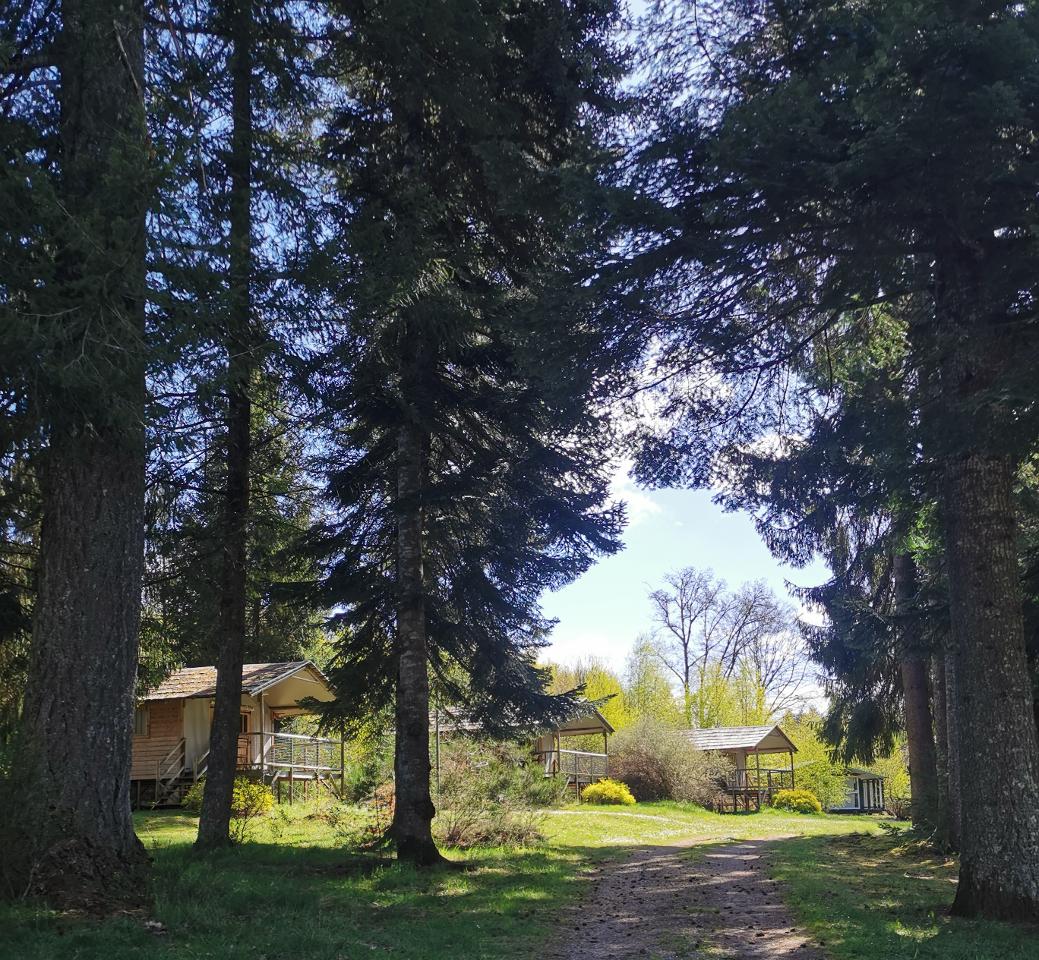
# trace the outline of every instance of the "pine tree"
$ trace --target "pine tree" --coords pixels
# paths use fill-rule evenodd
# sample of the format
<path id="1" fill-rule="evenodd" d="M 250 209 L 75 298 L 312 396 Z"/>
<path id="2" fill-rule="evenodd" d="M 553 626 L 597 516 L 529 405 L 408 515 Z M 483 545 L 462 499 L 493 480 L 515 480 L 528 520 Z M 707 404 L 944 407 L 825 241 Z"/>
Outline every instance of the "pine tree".
<path id="1" fill-rule="evenodd" d="M 1034 915 L 1039 903 L 1039 750 L 1025 650 L 1012 488 L 1016 467 L 1033 442 L 1036 244 L 1035 154 L 1037 50 L 1035 5 L 975 3 L 742 4 L 730 7 L 721 30 L 704 41 L 711 56 L 698 60 L 704 92 L 667 111 L 648 180 L 668 170 L 668 243 L 653 256 L 672 265 L 664 280 L 684 280 L 695 293 L 679 295 L 679 324 L 663 332 L 662 365 L 678 385 L 668 409 L 683 421 L 667 442 L 648 445 L 645 473 L 707 481 L 714 454 L 796 434 L 801 425 L 787 412 L 787 391 L 799 389 L 788 362 L 809 355 L 821 366 L 842 322 L 874 323 L 877 304 L 891 308 L 912 297 L 923 336 L 914 337 L 909 367 L 938 401 L 925 417 L 923 443 L 937 470 L 959 695 L 957 706 L 964 766 L 995 771 L 993 778 L 962 777 L 963 845 L 955 909 L 959 914 L 1011 918 Z M 676 54 L 684 65 L 697 60 L 688 43 Z M 693 444 L 708 428 L 705 458 Z"/>
<path id="2" fill-rule="evenodd" d="M 338 300 L 349 312 L 327 373 L 326 407 L 335 412 L 329 491 L 340 512 L 324 540 L 333 557 L 324 602 L 345 606 L 346 633 L 335 674 L 344 702 L 370 713 L 396 703 L 396 804 L 392 833 L 400 857 L 424 864 L 440 859 L 430 833 L 428 669 L 449 687 L 451 668 L 460 667 L 469 682 L 458 693 L 480 719 L 516 727 L 557 717 L 572 701 L 548 695 L 534 658 L 548 627 L 537 606 L 541 591 L 566 583 L 589 565 L 592 555 L 614 549 L 619 513 L 607 504 L 606 425 L 590 409 L 597 341 L 587 286 L 593 252 L 604 236 L 596 175 L 604 163 L 595 127 L 614 107 L 610 88 L 617 69 L 606 39 L 615 15 L 611 4 L 439 3 L 418 7 L 409 4 L 343 5 L 350 22 L 337 41 L 334 66 L 346 93 L 328 147 L 338 161 L 347 272 Z M 560 390 L 559 366 L 569 364 L 569 383 Z"/>
<path id="3" fill-rule="evenodd" d="M 60 22 L 34 8 L 11 28 L 24 39 L 52 36 L 54 46 L 15 52 L 28 59 L 4 62 L 10 87 L 23 90 L 21 137 L 4 159 L 32 173 L 22 184 L 30 229 L 19 237 L 5 232 L 4 249 L 18 248 L 10 286 L 4 286 L 0 342 L 4 387 L 24 399 L 24 409 L 46 444 L 38 459 L 41 517 L 37 595 L 20 745 L 10 777 L 23 797 L 3 804 L 7 892 L 42 894 L 58 905 L 103 909 L 140 904 L 148 897 L 147 860 L 130 817 L 129 770 L 143 552 L 145 353 L 144 345 L 145 221 L 152 185 L 144 115 L 142 18 L 139 8 L 103 0 L 72 0 L 62 5 Z"/>
<path id="4" fill-rule="evenodd" d="M 324 658 L 325 634 L 323 627 L 324 611 L 299 602 L 300 585 L 313 583 L 320 569 L 300 545 L 315 520 L 319 507 L 318 492 L 307 470 L 310 413 L 283 401 L 270 377 L 258 377 L 253 389 L 252 455 L 246 568 L 247 582 L 245 659 L 254 662 Z M 222 429 L 216 424 L 206 445 L 211 454 L 206 464 L 192 474 L 189 490 L 180 471 L 156 476 L 149 499 L 149 537 L 142 642 L 141 683 L 152 686 L 177 666 L 214 664 L 218 645 L 218 599 L 212 587 L 219 578 L 223 457 Z"/>
<path id="5" fill-rule="evenodd" d="M 245 0 L 179 10 L 175 22 L 160 22 L 154 48 L 158 140 L 164 144 L 170 173 L 162 195 L 154 255 L 160 280 L 157 300 L 169 335 L 171 355 L 159 379 L 171 401 L 156 407 L 161 424 L 173 429 L 154 431 L 158 448 L 173 451 L 175 460 L 154 458 L 163 513 L 187 510 L 193 531 L 175 524 L 169 534 L 188 541 L 179 562 L 198 553 L 217 585 L 215 609 L 200 593 L 158 591 L 163 600 L 194 601 L 189 621 L 198 632 L 169 659 L 191 658 L 208 646 L 208 662 L 217 661 L 217 689 L 198 846 L 211 847 L 229 843 L 228 824 L 238 741 L 242 663 L 252 638 L 248 615 L 258 582 L 255 551 L 257 523 L 273 517 L 254 505 L 253 479 L 264 483 L 280 465 L 257 465 L 257 401 L 286 398 L 294 412 L 305 411 L 291 373 L 312 312 L 303 306 L 312 292 L 307 277 L 296 274 L 295 250 L 312 242 L 311 201 L 305 187 L 314 101 L 308 43 L 300 21 L 307 11 L 278 4 L 257 7 Z M 189 588 L 195 570 L 177 584 Z"/>

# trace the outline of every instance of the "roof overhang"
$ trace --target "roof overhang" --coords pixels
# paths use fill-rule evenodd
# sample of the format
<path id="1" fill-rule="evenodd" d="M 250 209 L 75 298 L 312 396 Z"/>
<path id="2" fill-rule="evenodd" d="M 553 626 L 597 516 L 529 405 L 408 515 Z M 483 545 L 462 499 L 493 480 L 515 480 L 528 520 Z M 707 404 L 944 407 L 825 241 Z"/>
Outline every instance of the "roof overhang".
<path id="1" fill-rule="evenodd" d="M 562 736 L 577 736 L 599 734 L 612 734 L 616 731 L 597 708 L 591 707 L 580 715 L 557 725 L 555 732 Z"/>
<path id="2" fill-rule="evenodd" d="M 243 666 L 242 694 L 249 696 L 272 695 L 279 700 L 279 705 L 300 712 L 309 712 L 298 706 L 297 701 L 309 699 L 325 702 L 334 701 L 336 694 L 331 682 L 311 660 L 280 663 L 247 664 Z M 216 694 L 216 668 L 212 666 L 181 668 L 141 698 L 144 702 L 174 699 L 213 699 Z"/>
<path id="3" fill-rule="evenodd" d="M 797 752 L 797 748 L 777 724 L 773 726 L 709 728 L 688 731 L 687 735 L 690 741 L 701 750 L 722 752 L 754 754 L 790 752 Z"/>

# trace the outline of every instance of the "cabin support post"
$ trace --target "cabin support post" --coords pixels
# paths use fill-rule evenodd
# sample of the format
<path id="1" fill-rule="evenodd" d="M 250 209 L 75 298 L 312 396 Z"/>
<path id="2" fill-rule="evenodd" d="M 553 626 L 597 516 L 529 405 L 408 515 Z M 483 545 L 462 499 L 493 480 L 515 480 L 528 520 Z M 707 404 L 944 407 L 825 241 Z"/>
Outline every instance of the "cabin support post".
<path id="1" fill-rule="evenodd" d="M 259 759 L 261 782 L 265 782 L 266 766 L 266 741 L 265 706 L 265 692 L 261 692 L 259 699 L 260 726 Z"/>
<path id="2" fill-rule="evenodd" d="M 345 792 L 345 726 L 342 722 L 340 725 L 340 739 L 339 788 L 340 799 L 344 798 Z"/>
<path id="3" fill-rule="evenodd" d="M 788 750 L 790 773 L 790 778 L 791 790 L 796 789 L 794 769 L 793 752 Z"/>
<path id="4" fill-rule="evenodd" d="M 439 707 L 438 703 L 434 710 L 435 744 L 435 781 L 436 795 L 439 802 L 441 792 L 441 746 Z"/>

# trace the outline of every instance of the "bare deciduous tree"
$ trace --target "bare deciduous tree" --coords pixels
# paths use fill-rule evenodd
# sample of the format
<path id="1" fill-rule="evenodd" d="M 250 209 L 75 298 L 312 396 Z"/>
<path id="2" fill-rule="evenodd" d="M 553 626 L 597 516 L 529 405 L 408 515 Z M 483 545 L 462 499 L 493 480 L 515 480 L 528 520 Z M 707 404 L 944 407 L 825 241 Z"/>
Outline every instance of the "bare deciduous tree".
<path id="1" fill-rule="evenodd" d="M 650 593 L 656 630 L 651 644 L 653 652 L 677 682 L 681 690 L 686 720 L 691 726 L 694 721 L 694 700 L 710 676 L 717 674 L 727 681 L 738 673 L 747 675 L 761 692 L 763 711 L 771 716 L 802 703 L 810 678 L 810 663 L 791 607 L 779 599 L 763 581 L 750 582 L 733 591 L 710 571 L 687 567 L 665 577 L 665 586 Z"/>

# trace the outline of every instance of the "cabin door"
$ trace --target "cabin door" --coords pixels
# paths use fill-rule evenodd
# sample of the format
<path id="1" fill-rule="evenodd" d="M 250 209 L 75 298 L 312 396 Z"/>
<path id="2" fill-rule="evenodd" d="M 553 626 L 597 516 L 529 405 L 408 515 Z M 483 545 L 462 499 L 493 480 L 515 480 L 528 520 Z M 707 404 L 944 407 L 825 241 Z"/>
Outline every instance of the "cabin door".
<path id="1" fill-rule="evenodd" d="M 251 766 L 250 748 L 251 744 L 250 731 L 250 713 L 243 710 L 240 714 L 240 729 L 238 739 L 237 764 L 238 768 L 247 768 Z"/>

